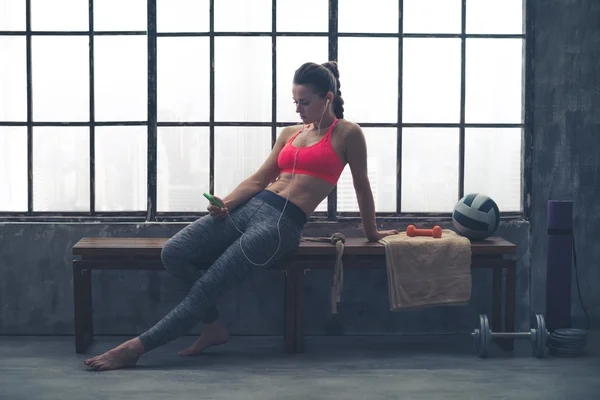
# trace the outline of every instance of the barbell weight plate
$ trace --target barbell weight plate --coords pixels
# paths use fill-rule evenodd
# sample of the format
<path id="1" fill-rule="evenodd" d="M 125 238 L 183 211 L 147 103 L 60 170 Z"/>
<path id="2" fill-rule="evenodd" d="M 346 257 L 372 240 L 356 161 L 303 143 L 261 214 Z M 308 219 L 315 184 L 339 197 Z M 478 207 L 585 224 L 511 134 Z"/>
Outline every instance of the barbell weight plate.
<path id="1" fill-rule="evenodd" d="M 489 324 L 488 319 L 486 314 L 480 314 L 480 321 L 478 347 L 478 355 L 483 358 L 487 357 L 488 353 L 489 341 L 490 337 Z"/>
<path id="2" fill-rule="evenodd" d="M 536 316 L 536 341 L 537 343 L 536 348 L 536 352 L 535 356 L 539 358 L 543 358 L 545 354 L 546 340 L 546 328 L 544 319 L 542 315 L 538 314 Z"/>

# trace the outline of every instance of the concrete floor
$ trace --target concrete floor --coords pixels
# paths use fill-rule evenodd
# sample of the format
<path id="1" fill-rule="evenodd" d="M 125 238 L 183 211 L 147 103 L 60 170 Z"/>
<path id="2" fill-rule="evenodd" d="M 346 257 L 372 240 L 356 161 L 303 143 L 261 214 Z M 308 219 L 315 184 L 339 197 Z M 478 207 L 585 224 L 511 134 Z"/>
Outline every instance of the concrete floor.
<path id="1" fill-rule="evenodd" d="M 279 399 L 545 399 L 600 399 L 600 333 L 590 335 L 586 357 L 534 359 L 527 341 L 518 342 L 514 353 L 506 353 L 494 346 L 488 359 L 477 358 L 474 344 L 468 338 L 452 337 L 328 337 L 306 338 L 306 353 L 290 355 L 281 353 L 281 338 L 247 337 L 233 337 L 227 345 L 211 349 L 202 357 L 180 359 L 175 352 L 193 341 L 194 337 L 185 337 L 144 355 L 135 369 L 102 372 L 90 371 L 83 363 L 84 359 L 110 348 L 127 338 L 98 337 L 87 355 L 75 355 L 73 337 L 0 337 L 0 399 L 50 399 L 73 400 L 98 399 Z"/>

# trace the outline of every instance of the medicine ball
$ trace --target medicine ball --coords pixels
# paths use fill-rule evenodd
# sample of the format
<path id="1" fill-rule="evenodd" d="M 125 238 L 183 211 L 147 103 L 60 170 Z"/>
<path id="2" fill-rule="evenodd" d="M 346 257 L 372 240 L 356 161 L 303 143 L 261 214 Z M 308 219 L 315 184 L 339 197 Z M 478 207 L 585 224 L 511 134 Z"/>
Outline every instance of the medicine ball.
<path id="1" fill-rule="evenodd" d="M 466 195 L 458 201 L 454 208 L 452 216 L 452 222 L 458 233 L 468 238 L 482 240 L 492 235 L 498 227 L 500 219 L 500 213 L 497 205 L 495 201 L 486 195 L 479 193 L 472 193 Z"/>

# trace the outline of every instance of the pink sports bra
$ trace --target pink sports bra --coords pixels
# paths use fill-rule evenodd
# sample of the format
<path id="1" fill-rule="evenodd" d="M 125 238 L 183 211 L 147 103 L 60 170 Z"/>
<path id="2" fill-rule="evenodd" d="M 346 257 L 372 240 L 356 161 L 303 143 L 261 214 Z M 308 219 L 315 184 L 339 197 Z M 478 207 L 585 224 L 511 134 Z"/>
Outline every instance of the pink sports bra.
<path id="1" fill-rule="evenodd" d="M 301 130 L 292 136 L 280 152 L 278 158 L 278 165 L 281 171 L 291 173 L 293 169 L 294 173 L 313 176 L 324 180 L 334 185 L 336 185 L 344 168 L 344 165 L 331 145 L 331 133 L 338 120 L 336 118 L 327 132 L 320 141 L 312 145 L 304 147 L 297 147 L 292 144 L 293 140 L 303 131 Z M 296 152 L 298 152 L 294 169 L 294 160 Z"/>

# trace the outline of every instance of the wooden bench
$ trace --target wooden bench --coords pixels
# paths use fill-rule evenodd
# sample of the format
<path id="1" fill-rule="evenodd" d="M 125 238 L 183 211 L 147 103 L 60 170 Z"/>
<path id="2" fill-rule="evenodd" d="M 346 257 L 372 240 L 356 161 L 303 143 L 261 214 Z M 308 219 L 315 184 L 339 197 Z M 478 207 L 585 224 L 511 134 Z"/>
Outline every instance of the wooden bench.
<path id="1" fill-rule="evenodd" d="M 163 270 L 160 255 L 167 238 L 83 238 L 73 246 L 73 273 L 75 328 L 75 348 L 77 353 L 85 353 L 93 340 L 92 284 L 91 275 L 92 270 Z M 302 242 L 294 256 L 284 262 L 278 267 L 285 274 L 284 317 L 284 349 L 288 352 L 304 352 L 303 337 L 304 304 L 303 293 L 304 276 L 308 269 L 333 269 L 336 253 L 335 246 L 329 243 L 319 242 Z M 493 272 L 491 327 L 493 331 L 514 332 L 515 323 L 516 267 L 516 246 L 502 238 L 492 237 L 484 241 L 472 243 L 472 268 L 490 268 Z M 344 268 L 385 268 L 385 257 L 383 244 L 371 243 L 363 238 L 346 238 L 343 262 Z M 496 342 L 505 350 L 513 350 L 513 339 L 504 339 Z M 502 289 L 502 273 L 506 271 L 506 286 Z"/>

